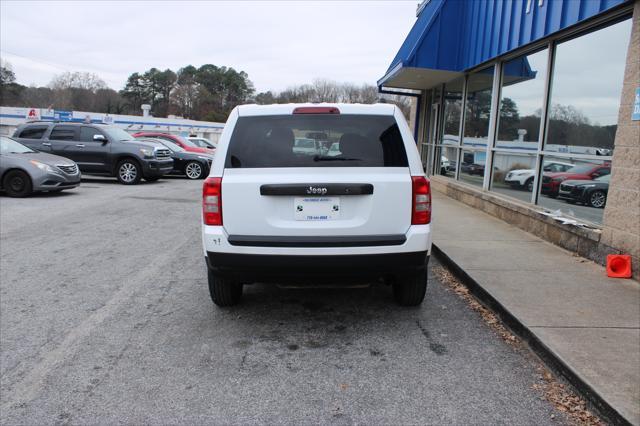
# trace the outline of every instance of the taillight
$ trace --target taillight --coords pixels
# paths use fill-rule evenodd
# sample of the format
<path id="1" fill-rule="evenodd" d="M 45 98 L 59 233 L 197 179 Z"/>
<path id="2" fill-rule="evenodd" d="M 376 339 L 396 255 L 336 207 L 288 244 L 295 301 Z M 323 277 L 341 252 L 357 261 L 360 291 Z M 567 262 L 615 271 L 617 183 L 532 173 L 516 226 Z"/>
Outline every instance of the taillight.
<path id="1" fill-rule="evenodd" d="M 220 226 L 223 224 L 222 217 L 222 211 L 221 190 L 222 178 L 214 178 L 213 177 L 205 179 L 203 186 L 203 220 L 205 225 L 213 225 Z"/>
<path id="2" fill-rule="evenodd" d="M 431 205 L 430 182 L 423 176 L 412 176 L 412 219 L 411 221 L 412 225 L 429 224 L 431 219 Z"/>
<path id="3" fill-rule="evenodd" d="M 335 107 L 331 107 L 314 106 L 310 107 L 297 107 L 293 110 L 293 114 L 340 114 L 340 110 Z"/>

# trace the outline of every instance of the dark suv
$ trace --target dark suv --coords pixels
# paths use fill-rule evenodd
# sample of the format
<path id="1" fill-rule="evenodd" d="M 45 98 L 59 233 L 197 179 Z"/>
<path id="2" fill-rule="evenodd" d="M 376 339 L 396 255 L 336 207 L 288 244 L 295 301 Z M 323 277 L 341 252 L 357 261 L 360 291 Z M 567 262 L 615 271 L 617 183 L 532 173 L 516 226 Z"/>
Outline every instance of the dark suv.
<path id="1" fill-rule="evenodd" d="M 143 176 L 147 181 L 154 181 L 173 170 L 173 162 L 170 151 L 164 146 L 158 143 L 137 140 L 124 130 L 110 125 L 63 122 L 31 122 L 19 126 L 13 136 L 21 143 L 39 151 L 66 157 L 76 162 L 83 173 L 92 174 L 105 174 L 116 177 L 123 184 L 137 184 Z"/>

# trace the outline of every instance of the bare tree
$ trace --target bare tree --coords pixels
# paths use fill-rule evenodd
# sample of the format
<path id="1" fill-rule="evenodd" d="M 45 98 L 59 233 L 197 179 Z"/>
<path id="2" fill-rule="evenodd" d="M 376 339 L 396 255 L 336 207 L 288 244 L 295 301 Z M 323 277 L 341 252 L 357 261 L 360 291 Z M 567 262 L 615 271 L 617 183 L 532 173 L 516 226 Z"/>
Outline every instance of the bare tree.
<path id="1" fill-rule="evenodd" d="M 106 83 L 100 77 L 95 74 L 86 72 L 65 72 L 65 73 L 57 75 L 53 78 L 49 85 L 52 90 L 62 90 L 71 88 L 88 90 L 94 92 L 100 89 L 106 89 L 107 87 Z"/>
<path id="2" fill-rule="evenodd" d="M 329 80 L 325 79 L 315 79 L 312 84 L 315 94 L 314 102 L 339 102 L 340 89 L 338 84 L 334 81 Z"/>
<path id="3" fill-rule="evenodd" d="M 364 84 L 360 89 L 360 93 L 359 102 L 366 104 L 375 103 L 379 101 L 380 97 L 377 86 Z"/>

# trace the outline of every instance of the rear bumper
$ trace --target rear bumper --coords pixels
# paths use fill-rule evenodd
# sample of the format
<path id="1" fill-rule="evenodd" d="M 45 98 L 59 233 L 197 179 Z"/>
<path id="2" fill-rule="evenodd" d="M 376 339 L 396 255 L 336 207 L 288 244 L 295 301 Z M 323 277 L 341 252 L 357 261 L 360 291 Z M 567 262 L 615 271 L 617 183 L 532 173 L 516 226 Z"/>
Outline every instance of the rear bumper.
<path id="1" fill-rule="evenodd" d="M 292 280 L 298 282 L 318 282 L 318 281 L 361 278 L 376 278 L 390 275 L 397 276 L 410 275 L 426 267 L 429 259 L 428 251 L 416 252 L 360 255 L 306 255 L 300 256 L 278 255 L 260 255 L 210 252 L 206 252 L 206 260 L 208 268 L 218 275 L 229 277 L 243 281 L 280 282 Z"/>
<path id="2" fill-rule="evenodd" d="M 431 225 L 412 225 L 404 235 L 358 235 L 327 236 L 321 235 L 317 231 L 312 236 L 310 232 L 305 236 L 294 235 L 286 236 L 281 234 L 276 242 L 275 237 L 243 236 L 228 235 L 223 226 L 202 226 L 203 250 L 205 257 L 208 252 L 235 254 L 268 255 L 299 256 L 318 256 L 322 257 L 336 255 L 343 256 L 422 252 L 430 253 L 431 245 Z"/>

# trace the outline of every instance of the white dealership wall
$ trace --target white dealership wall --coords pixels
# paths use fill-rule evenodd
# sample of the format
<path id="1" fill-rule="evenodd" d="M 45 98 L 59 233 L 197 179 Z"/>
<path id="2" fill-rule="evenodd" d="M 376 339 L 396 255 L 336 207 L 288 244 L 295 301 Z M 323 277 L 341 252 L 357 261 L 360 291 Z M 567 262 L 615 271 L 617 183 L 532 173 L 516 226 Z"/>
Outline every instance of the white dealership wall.
<path id="1" fill-rule="evenodd" d="M 194 135 L 205 138 L 217 144 L 225 123 L 208 122 L 177 118 L 164 118 L 111 114 L 80 111 L 60 111 L 44 108 L 0 107 L 0 135 L 11 135 L 19 125 L 28 121 L 27 116 L 43 120 L 53 120 L 81 122 L 89 120 L 94 123 L 105 123 L 114 125 L 132 133 L 143 131 L 149 131 L 176 134 L 184 136 Z"/>

